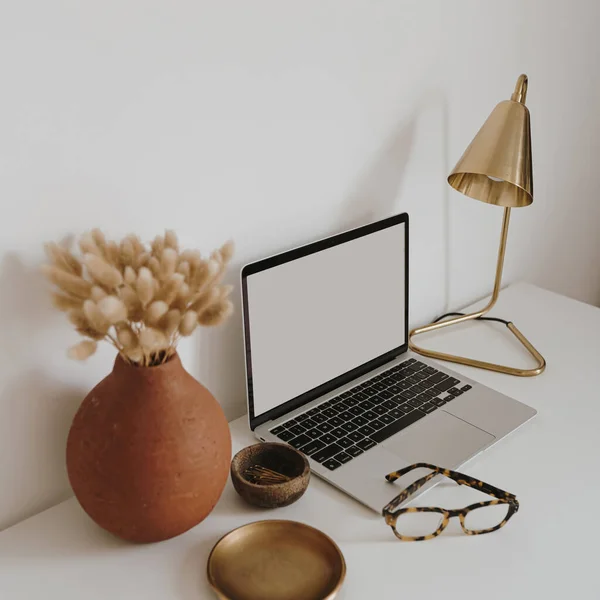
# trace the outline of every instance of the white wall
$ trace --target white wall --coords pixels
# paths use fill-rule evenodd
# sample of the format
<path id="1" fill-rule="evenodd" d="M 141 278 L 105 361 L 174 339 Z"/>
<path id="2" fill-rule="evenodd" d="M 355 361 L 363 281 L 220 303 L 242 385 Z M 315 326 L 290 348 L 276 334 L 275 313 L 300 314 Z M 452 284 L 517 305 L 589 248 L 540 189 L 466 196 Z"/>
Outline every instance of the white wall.
<path id="1" fill-rule="evenodd" d="M 175 228 L 186 243 L 207 250 L 233 236 L 238 247 L 232 282 L 245 261 L 395 212 L 409 210 L 412 220 L 412 322 L 423 322 L 448 305 L 457 306 L 486 293 L 491 285 L 501 211 L 460 197 L 446 186 L 444 177 L 496 103 L 509 96 L 519 72 L 529 73 L 535 159 L 535 204 L 513 215 L 505 281 L 523 278 L 588 302 L 600 302 L 598 170 L 600 147 L 598 3 L 594 1 L 509 0 L 497 1 L 303 0 L 206 1 L 106 0 L 101 2 L 22 0 L 4 4 L 0 13 L 0 197 L 3 209 L 0 235 L 0 529 L 67 496 L 63 453 L 70 419 L 84 394 L 112 368 L 109 348 L 83 366 L 66 360 L 64 349 L 76 339 L 62 316 L 50 310 L 38 269 L 44 242 L 98 226 L 117 237 L 133 230 L 148 238 L 167 227 Z M 242 413 L 245 402 L 240 312 L 227 326 L 201 335 L 181 350 L 187 368 L 214 391 L 230 418 Z"/>

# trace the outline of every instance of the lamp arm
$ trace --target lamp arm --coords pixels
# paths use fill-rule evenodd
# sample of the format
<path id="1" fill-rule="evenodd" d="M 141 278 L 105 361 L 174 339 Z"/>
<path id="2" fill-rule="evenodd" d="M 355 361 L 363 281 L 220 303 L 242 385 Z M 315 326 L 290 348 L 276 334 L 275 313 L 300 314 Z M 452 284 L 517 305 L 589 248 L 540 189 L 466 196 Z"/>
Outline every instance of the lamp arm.
<path id="1" fill-rule="evenodd" d="M 506 207 L 504 211 L 500 242 L 497 261 L 495 280 L 492 295 L 487 305 L 479 311 L 451 319 L 434 323 L 418 328 L 413 329 L 409 334 L 409 339 L 413 336 L 443 328 L 445 327 L 481 317 L 486 314 L 493 308 L 497 301 L 500 292 L 503 269 L 506 250 L 506 245 L 511 211 L 511 207 Z"/>

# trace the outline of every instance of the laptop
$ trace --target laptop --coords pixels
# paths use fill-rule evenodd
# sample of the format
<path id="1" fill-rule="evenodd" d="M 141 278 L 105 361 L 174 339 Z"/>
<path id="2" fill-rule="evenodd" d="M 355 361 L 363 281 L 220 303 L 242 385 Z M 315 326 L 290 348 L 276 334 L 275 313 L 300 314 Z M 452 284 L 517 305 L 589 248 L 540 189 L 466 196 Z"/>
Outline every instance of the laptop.
<path id="1" fill-rule="evenodd" d="M 536 410 L 408 350 L 409 280 L 409 215 L 400 214 L 246 265 L 241 273 L 249 423 L 254 435 L 261 441 L 287 443 L 307 455 L 311 471 L 378 513 L 398 492 L 398 488 L 383 479 L 387 473 L 420 461 L 455 469 L 534 417 Z M 418 469 L 404 480 L 407 485 L 424 473 Z"/>

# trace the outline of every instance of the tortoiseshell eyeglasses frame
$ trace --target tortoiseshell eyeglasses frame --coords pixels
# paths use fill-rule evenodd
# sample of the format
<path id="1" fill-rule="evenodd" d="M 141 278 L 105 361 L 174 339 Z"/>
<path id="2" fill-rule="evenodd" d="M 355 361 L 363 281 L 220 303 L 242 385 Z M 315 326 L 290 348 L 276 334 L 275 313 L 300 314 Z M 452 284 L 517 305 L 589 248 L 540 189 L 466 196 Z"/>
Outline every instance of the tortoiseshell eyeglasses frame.
<path id="1" fill-rule="evenodd" d="M 484 482 L 455 471 L 448 470 L 428 463 L 417 463 L 388 474 L 385 479 L 389 482 L 393 482 L 414 469 L 423 468 L 431 470 L 429 474 L 417 480 L 405 489 L 382 509 L 382 514 L 386 522 L 391 528 L 398 539 L 405 541 L 421 541 L 435 538 L 446 528 L 451 518 L 458 516 L 464 533 L 468 535 L 478 535 L 493 532 L 504 526 L 507 522 L 519 509 L 519 503 L 514 495 Z M 477 489 L 494 497 L 495 500 L 481 502 L 470 505 L 462 509 L 449 510 L 438 507 L 410 507 L 394 510 L 420 488 L 437 475 L 442 475 L 451 479 L 460 485 L 465 485 Z M 442 515 L 443 519 L 438 529 L 432 534 L 416 537 L 405 536 L 397 532 L 396 527 L 397 520 L 402 514 L 415 512 L 436 512 Z M 508 504 L 508 511 L 503 521 L 491 528 L 480 530 L 469 530 L 465 524 L 465 517 L 472 509 L 499 504 Z"/>

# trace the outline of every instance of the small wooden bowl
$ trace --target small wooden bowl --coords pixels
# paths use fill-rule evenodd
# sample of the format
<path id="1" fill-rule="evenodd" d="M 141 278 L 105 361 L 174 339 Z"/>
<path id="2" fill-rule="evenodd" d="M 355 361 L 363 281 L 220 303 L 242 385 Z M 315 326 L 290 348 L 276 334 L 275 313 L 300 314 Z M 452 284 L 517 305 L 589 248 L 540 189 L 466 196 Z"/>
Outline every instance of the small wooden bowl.
<path id="1" fill-rule="evenodd" d="M 286 444 L 278 443 L 260 443 L 245 448 L 238 452 L 234 457 L 231 464 L 231 477 L 234 487 L 240 496 L 251 505 L 267 508 L 273 508 L 287 506 L 298 500 L 306 491 L 310 477 L 310 468 L 306 457 L 301 453 Z M 244 476 L 246 469 L 255 465 L 259 465 L 278 472 L 290 477 L 289 481 L 272 484 L 257 484 L 247 480 Z"/>

